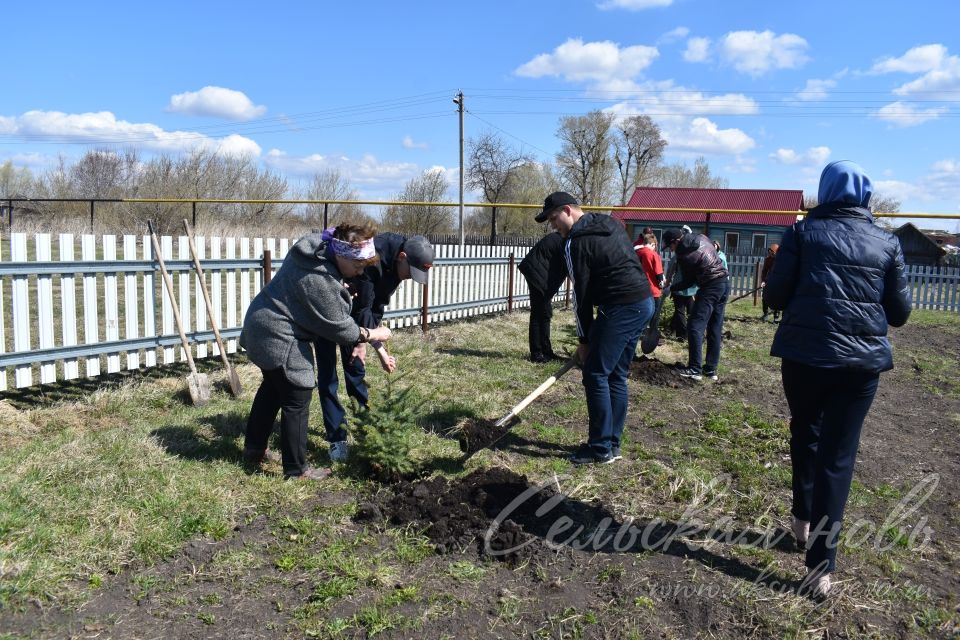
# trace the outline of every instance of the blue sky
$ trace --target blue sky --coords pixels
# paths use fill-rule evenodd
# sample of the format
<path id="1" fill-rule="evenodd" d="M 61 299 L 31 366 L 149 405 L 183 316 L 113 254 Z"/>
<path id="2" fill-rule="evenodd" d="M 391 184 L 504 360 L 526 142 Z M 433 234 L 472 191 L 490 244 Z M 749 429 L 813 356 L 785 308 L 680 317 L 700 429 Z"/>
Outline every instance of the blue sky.
<path id="1" fill-rule="evenodd" d="M 960 9 L 954 1 L 782 2 L 735 0 L 592 0 L 487 2 L 172 2 L 11 3 L 3 10 L 5 65 L 0 117 L 0 158 L 42 172 L 61 154 L 72 159 L 90 148 L 137 146 L 144 152 L 178 153 L 200 144 L 227 153 L 247 153 L 296 182 L 323 168 L 340 168 L 365 198 L 390 198 L 422 170 L 437 166 L 447 171 L 455 190 L 458 155 L 455 92 L 465 92 L 467 137 L 491 130 L 540 159 L 550 160 L 559 147 L 555 135 L 559 117 L 599 108 L 622 113 L 648 113 L 660 124 L 668 141 L 667 160 L 691 160 L 700 154 L 734 187 L 815 189 L 819 170 L 829 160 L 850 159 L 860 162 L 885 194 L 903 199 L 902 210 L 960 214 L 960 41 L 956 30 Z"/>

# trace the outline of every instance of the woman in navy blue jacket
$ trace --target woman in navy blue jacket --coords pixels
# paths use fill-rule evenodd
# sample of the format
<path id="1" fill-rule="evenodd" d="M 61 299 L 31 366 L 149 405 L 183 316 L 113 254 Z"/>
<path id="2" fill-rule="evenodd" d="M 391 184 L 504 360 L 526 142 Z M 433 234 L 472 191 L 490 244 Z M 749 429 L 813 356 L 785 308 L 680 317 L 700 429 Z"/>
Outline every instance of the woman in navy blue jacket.
<path id="1" fill-rule="evenodd" d="M 891 348 L 886 336 L 888 326 L 903 326 L 910 315 L 911 302 L 904 271 L 904 260 L 898 238 L 875 225 L 868 206 L 872 191 L 871 181 L 854 162 L 842 161 L 829 164 L 821 174 L 817 206 L 784 234 L 773 270 L 764 289 L 763 300 L 771 309 L 784 311 L 770 353 L 782 359 L 782 381 L 791 416 L 791 453 L 793 477 L 792 528 L 799 544 L 806 547 L 806 565 L 809 571 L 800 588 L 816 596 L 825 596 L 830 589 L 830 575 L 834 570 L 840 526 L 853 475 L 861 429 L 877 389 L 880 373 L 893 368 Z"/>

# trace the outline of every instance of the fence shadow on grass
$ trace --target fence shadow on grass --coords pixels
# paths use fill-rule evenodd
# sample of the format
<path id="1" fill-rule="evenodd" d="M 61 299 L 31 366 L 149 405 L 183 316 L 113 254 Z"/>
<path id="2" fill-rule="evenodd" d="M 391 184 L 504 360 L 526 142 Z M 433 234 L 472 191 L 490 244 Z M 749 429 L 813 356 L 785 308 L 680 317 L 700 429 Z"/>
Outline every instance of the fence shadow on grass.
<path id="1" fill-rule="evenodd" d="M 8 390 L 4 392 L 4 399 L 16 408 L 22 410 L 40 408 L 60 403 L 82 401 L 94 392 L 114 390 L 128 384 L 148 382 L 173 377 L 184 379 L 183 389 L 176 394 L 177 399 L 185 404 L 191 404 L 185 378 L 191 372 L 186 362 L 122 371 L 91 378 L 81 378 Z M 212 374 L 223 370 L 222 362 L 211 358 L 195 361 L 198 372 Z M 215 380 L 214 387 L 217 392 L 229 393 L 229 384 L 224 380 Z"/>
<path id="2" fill-rule="evenodd" d="M 514 353 L 508 353 L 492 350 L 485 350 L 465 348 L 443 348 L 434 349 L 436 353 L 454 356 L 476 357 L 486 359 L 506 359 L 515 360 L 518 356 Z"/>
<path id="3" fill-rule="evenodd" d="M 237 410 L 203 417 L 196 425 L 170 425 L 157 428 L 150 433 L 171 455 L 193 460 L 224 460 L 242 463 L 242 437 L 245 431 L 246 419 L 246 412 Z"/>

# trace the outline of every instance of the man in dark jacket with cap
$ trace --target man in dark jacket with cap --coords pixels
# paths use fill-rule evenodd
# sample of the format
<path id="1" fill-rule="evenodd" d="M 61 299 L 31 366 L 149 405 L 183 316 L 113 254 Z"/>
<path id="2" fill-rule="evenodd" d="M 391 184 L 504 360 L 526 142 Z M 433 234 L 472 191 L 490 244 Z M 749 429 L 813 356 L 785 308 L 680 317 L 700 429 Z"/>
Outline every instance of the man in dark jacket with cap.
<path id="1" fill-rule="evenodd" d="M 419 235 L 408 238 L 395 233 L 380 233 L 374 237 L 374 246 L 380 261 L 365 268 L 363 275 L 346 282 L 354 299 L 351 315 L 360 327 L 374 328 L 379 326 L 391 297 L 403 280 L 410 279 L 422 285 L 428 283 L 428 274 L 434 259 L 433 247 L 426 237 Z M 347 435 L 345 427 L 345 410 L 338 398 L 337 347 L 331 342 L 321 339 L 316 342 L 318 389 L 324 422 L 326 439 L 330 444 L 330 457 L 332 461 L 343 461 L 348 456 Z M 366 344 L 361 344 L 351 348 L 339 348 L 347 394 L 365 407 L 368 400 L 368 391 L 365 381 Z M 396 368 L 396 361 L 380 342 L 371 342 L 384 370 L 391 374 Z"/>
<path id="2" fill-rule="evenodd" d="M 698 289 L 690 315 L 687 329 L 688 351 L 688 367 L 680 371 L 681 376 L 701 381 L 704 375 L 717 381 L 725 307 L 729 293 L 727 270 L 717 253 L 712 241 L 706 235 L 689 233 L 685 234 L 678 228 L 670 228 L 663 233 L 664 245 L 675 252 L 680 278 L 672 284 L 671 291 L 679 291 L 696 284 Z M 707 342 L 706 361 L 703 365 L 702 347 L 705 333 Z"/>
<path id="3" fill-rule="evenodd" d="M 531 362 L 543 363 L 557 358 L 553 352 L 550 335 L 550 325 L 553 312 L 552 301 L 567 274 L 563 251 L 563 240 L 558 233 L 554 232 L 547 235 L 535 244 L 520 263 L 518 268 L 527 281 L 530 293 L 529 346 Z"/>
<path id="4" fill-rule="evenodd" d="M 546 222 L 564 238 L 564 254 L 569 276 L 573 283 L 573 298 L 579 342 L 577 357 L 582 370 L 589 417 L 589 438 L 569 459 L 575 464 L 609 463 L 621 458 L 621 440 L 628 404 L 627 376 L 640 334 L 652 315 L 654 306 L 648 282 L 624 227 L 609 215 L 584 213 L 574 197 L 564 192 L 556 192 L 546 198 L 542 210 L 535 218 L 537 222 Z M 597 309 L 596 320 L 593 314 L 594 305 Z"/>

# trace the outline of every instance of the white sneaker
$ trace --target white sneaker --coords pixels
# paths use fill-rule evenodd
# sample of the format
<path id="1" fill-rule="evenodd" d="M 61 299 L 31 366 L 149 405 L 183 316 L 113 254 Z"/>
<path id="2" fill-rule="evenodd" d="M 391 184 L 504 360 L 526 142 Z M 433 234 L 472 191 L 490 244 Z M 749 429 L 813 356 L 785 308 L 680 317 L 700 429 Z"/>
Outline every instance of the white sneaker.
<path id="1" fill-rule="evenodd" d="M 347 441 L 336 441 L 329 444 L 329 457 L 332 462 L 342 462 L 346 460 L 349 454 L 349 447 Z"/>
<path id="2" fill-rule="evenodd" d="M 810 525 L 809 521 L 800 520 L 794 516 L 791 516 L 791 527 L 798 546 L 802 548 L 806 546 L 807 541 L 809 534 Z"/>
<path id="3" fill-rule="evenodd" d="M 814 575 L 814 570 L 807 574 L 802 583 L 802 589 L 812 597 L 816 599 L 826 598 L 832 588 L 832 586 L 830 574 Z"/>

